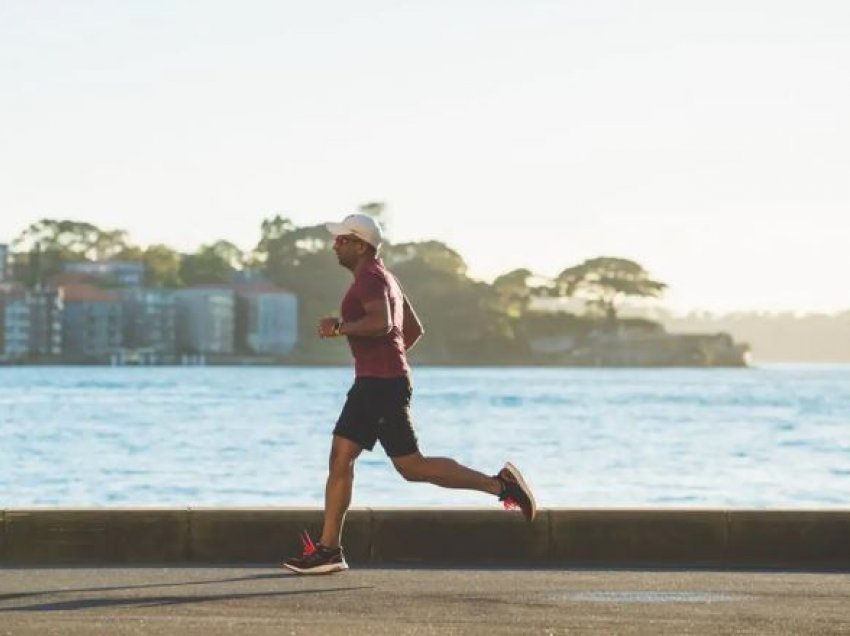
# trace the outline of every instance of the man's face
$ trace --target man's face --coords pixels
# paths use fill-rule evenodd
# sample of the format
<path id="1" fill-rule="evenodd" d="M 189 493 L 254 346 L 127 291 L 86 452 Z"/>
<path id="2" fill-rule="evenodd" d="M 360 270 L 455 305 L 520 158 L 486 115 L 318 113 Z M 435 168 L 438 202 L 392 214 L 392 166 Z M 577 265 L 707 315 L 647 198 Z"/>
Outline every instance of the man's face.
<path id="1" fill-rule="evenodd" d="M 366 244 L 360 239 L 353 235 L 350 234 L 346 235 L 340 235 L 335 237 L 333 245 L 333 249 L 337 257 L 340 264 L 349 269 L 353 269 L 362 254 L 364 253 Z"/>

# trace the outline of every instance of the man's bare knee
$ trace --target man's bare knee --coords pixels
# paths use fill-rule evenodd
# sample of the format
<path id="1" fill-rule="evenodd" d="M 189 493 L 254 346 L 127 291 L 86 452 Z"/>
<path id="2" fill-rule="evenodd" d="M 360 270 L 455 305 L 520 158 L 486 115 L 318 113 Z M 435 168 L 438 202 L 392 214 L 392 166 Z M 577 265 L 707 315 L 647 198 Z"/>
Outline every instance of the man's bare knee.
<path id="1" fill-rule="evenodd" d="M 340 477 L 353 475 L 355 462 L 353 459 L 346 461 L 341 460 L 331 461 L 329 465 L 329 474 L 335 477 Z"/>
<path id="2" fill-rule="evenodd" d="M 414 456 L 406 456 L 402 458 L 393 459 L 393 464 L 400 475 L 406 480 L 412 482 L 420 482 L 428 480 L 427 474 L 425 470 L 425 463 L 424 458 L 419 454 Z"/>
<path id="3" fill-rule="evenodd" d="M 404 469 L 398 469 L 398 471 L 405 480 L 409 482 L 420 482 L 427 481 L 426 477 L 423 473 L 419 472 L 414 468 L 406 468 Z"/>
<path id="4" fill-rule="evenodd" d="M 342 441 L 336 439 L 332 446 L 329 458 L 329 473 L 334 476 L 343 476 L 353 474 L 355 462 L 361 451 L 361 449 L 348 440 Z"/>

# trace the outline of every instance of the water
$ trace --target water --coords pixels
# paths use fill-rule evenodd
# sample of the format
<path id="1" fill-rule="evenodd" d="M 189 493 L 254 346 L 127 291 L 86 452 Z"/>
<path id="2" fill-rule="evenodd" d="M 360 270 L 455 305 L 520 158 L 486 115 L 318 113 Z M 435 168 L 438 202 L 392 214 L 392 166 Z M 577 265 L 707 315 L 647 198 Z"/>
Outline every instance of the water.
<path id="1" fill-rule="evenodd" d="M 414 417 L 424 454 L 449 456 L 491 475 L 508 459 L 522 469 L 542 506 L 733 507 L 850 507 L 850 366 L 770 366 L 756 369 L 628 370 L 525 368 L 420 368 L 415 371 Z M 348 368 L 198 368 L 0 367 L 0 507 L 43 505 L 176 505 L 321 505 L 331 431 L 352 378 Z M 405 482 L 397 475 L 379 447 L 359 460 L 354 505 L 419 505 L 464 506 L 495 505 L 486 495 Z"/>

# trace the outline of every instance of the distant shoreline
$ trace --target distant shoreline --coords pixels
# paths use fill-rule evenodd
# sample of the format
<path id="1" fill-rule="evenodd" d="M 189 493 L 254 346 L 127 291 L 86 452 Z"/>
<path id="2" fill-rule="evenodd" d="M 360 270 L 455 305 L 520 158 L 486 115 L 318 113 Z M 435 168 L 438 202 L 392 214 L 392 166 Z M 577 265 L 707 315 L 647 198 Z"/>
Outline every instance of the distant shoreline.
<path id="1" fill-rule="evenodd" d="M 499 363 L 429 362 L 413 363 L 413 370 L 424 368 L 552 368 L 575 369 L 742 369 L 758 370 L 758 368 L 788 365 L 821 367 L 840 366 L 850 366 L 850 361 L 769 360 L 754 362 L 746 366 L 661 365 L 627 366 L 600 366 L 545 363 L 546 364 L 517 362 Z M 0 363 L 0 369 L 25 368 L 89 368 L 93 367 L 108 368 L 255 368 L 320 368 L 337 369 L 352 368 L 351 364 L 330 362 L 300 363 L 289 362 L 273 363 L 219 363 L 203 365 L 162 364 L 152 365 L 112 365 L 108 363 L 46 362 L 42 363 Z"/>
<path id="2" fill-rule="evenodd" d="M 746 365 L 659 364 L 651 365 L 606 365 L 572 364 L 560 362 L 500 361 L 489 362 L 439 361 L 410 361 L 413 371 L 422 368 L 534 368 L 597 369 L 735 369 L 756 369 L 767 366 L 791 365 L 812 366 L 841 366 L 850 365 L 850 359 L 835 361 L 803 360 L 755 360 Z M 187 364 L 173 363 L 151 364 L 112 364 L 108 362 L 96 361 L 87 362 L 75 361 L 54 360 L 52 361 L 32 361 L 0 362 L 0 369 L 9 368 L 33 367 L 46 368 L 74 367 L 135 368 L 239 368 L 243 367 L 262 368 L 353 368 L 353 363 L 344 361 L 209 361 L 204 364 Z"/>

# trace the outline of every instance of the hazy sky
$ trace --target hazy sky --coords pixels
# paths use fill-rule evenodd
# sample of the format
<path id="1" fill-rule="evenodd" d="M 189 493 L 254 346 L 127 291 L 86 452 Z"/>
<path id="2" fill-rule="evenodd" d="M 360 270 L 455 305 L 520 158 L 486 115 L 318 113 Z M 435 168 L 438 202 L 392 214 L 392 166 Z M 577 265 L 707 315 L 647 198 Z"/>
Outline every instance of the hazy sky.
<path id="1" fill-rule="evenodd" d="M 611 255 L 635 259 L 671 288 L 665 303 L 670 308 L 838 310 L 850 308 L 850 10 L 846 0 L 692 1 L 386 0 L 289 2 L 0 0 L 0 243 L 41 217 L 73 218 L 128 231 L 137 243 L 164 242 L 185 250 L 224 237 L 247 249 L 256 243 L 262 217 L 280 212 L 302 225 L 340 217 L 368 200 L 389 204 L 392 240 L 443 240 L 464 255 L 473 275 L 486 279 L 520 266 L 550 277 L 588 257 Z"/>

